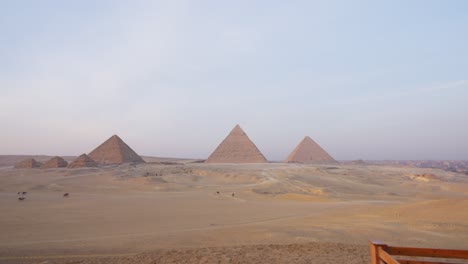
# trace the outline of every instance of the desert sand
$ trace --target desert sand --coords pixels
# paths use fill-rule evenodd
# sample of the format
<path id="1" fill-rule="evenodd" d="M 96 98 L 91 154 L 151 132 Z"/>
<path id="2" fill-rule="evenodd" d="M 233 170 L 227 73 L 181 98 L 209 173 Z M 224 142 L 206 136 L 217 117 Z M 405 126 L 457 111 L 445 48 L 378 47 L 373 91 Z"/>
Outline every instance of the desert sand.
<path id="1" fill-rule="evenodd" d="M 325 165 L 272 163 L 258 164 L 209 164 L 173 159 L 160 162 L 155 158 L 143 157 L 148 163 L 116 165 L 96 168 L 13 169 L 15 157 L 7 157 L 0 164 L 0 263 L 289 263 L 368 263 L 368 240 L 377 239 L 393 245 L 406 246 L 468 249 L 468 176 L 436 169 L 369 165 Z M 28 192 L 24 201 L 18 201 L 20 191 Z M 65 192 L 70 193 L 70 198 L 62 197 Z"/>

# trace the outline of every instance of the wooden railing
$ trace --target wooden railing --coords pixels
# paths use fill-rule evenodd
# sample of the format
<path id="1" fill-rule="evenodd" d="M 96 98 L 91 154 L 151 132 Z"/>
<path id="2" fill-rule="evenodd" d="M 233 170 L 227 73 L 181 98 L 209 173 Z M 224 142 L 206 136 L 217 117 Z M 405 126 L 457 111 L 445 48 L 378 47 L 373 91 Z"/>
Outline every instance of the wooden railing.
<path id="1" fill-rule="evenodd" d="M 370 243 L 371 264 L 445 264 L 450 264 L 453 262 L 447 262 L 444 260 L 417 260 L 413 257 L 419 257 L 460 260 L 468 260 L 468 250 L 435 249 L 425 248 L 419 248 L 397 247 L 389 246 L 383 243 L 374 241 Z M 456 262 L 459 263 L 468 263 L 468 262 Z M 396 258 L 393 256 L 400 256 Z"/>

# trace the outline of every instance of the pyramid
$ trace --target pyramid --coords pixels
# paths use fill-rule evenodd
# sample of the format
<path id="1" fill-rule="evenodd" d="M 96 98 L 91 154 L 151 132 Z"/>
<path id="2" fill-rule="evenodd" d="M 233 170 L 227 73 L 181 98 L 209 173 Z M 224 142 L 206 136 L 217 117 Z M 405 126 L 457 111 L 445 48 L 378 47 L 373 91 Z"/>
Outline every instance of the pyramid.
<path id="1" fill-rule="evenodd" d="M 87 155 L 86 154 L 82 154 L 76 159 L 67 166 L 70 168 L 75 168 L 92 167 L 97 167 L 98 165 L 96 162 Z"/>
<path id="2" fill-rule="evenodd" d="M 306 136 L 292 152 L 286 160 L 286 162 L 295 163 L 316 163 L 333 164 L 337 163 L 333 158 L 314 141 L 310 137 Z"/>
<path id="3" fill-rule="evenodd" d="M 42 164 L 41 163 L 36 161 L 37 160 L 30 158 L 32 159 L 27 159 L 23 161 L 22 161 L 15 165 L 15 168 L 37 168 L 41 167 Z"/>
<path id="4" fill-rule="evenodd" d="M 89 152 L 89 157 L 99 164 L 111 164 L 134 163 L 144 163 L 145 161 L 134 151 L 119 137 L 115 134 L 95 149 L 90 153 Z"/>
<path id="5" fill-rule="evenodd" d="M 229 134 L 221 143 L 209 157 L 206 161 L 206 163 L 266 163 L 267 161 L 263 155 L 238 124 L 233 129 Z"/>
<path id="6" fill-rule="evenodd" d="M 68 162 L 63 159 L 63 158 L 56 156 L 45 162 L 41 167 L 42 168 L 58 168 L 67 167 L 68 163 Z"/>

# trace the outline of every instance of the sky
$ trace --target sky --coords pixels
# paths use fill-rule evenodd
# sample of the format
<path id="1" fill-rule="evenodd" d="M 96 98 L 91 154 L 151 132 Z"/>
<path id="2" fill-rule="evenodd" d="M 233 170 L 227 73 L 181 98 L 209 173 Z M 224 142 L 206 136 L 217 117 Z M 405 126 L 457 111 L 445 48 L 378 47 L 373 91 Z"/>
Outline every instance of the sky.
<path id="1" fill-rule="evenodd" d="M 238 123 L 269 160 L 285 159 L 303 137 L 309 135 L 337 160 L 468 159 L 468 0 L 311 1 L 177 1 L 124 1 L 114 0 L 50 1 L 0 1 L 0 154 L 78 155 L 89 152 L 113 134 L 117 134 L 140 155 L 164 157 L 206 158 Z"/>

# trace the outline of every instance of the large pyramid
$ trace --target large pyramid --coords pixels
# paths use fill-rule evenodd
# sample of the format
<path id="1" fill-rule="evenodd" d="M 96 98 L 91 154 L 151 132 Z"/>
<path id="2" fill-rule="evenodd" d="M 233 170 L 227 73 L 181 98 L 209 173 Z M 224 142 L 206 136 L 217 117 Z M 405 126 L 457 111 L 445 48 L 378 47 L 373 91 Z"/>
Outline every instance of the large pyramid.
<path id="1" fill-rule="evenodd" d="M 221 143 L 209 157 L 206 161 L 206 163 L 266 163 L 267 161 L 263 155 L 238 124 L 233 129 L 229 134 Z"/>
<path id="2" fill-rule="evenodd" d="M 86 154 L 82 154 L 76 159 L 67 166 L 70 168 L 75 168 L 92 167 L 97 167 L 98 165 L 96 162 L 87 155 Z"/>
<path id="3" fill-rule="evenodd" d="M 38 168 L 42 165 L 41 163 L 36 161 L 37 160 L 30 158 L 32 159 L 27 159 L 20 162 L 15 165 L 15 168 Z"/>
<path id="4" fill-rule="evenodd" d="M 333 164 L 337 163 L 333 158 L 314 141 L 310 137 L 306 136 L 292 152 L 286 160 L 286 162 L 295 163 L 326 163 Z"/>
<path id="5" fill-rule="evenodd" d="M 90 153 L 89 152 L 89 157 L 95 161 L 99 164 L 111 164 L 134 163 L 144 163 L 145 161 L 134 151 L 119 137 L 116 134 L 111 137 L 95 149 Z"/>
<path id="6" fill-rule="evenodd" d="M 68 164 L 69 163 L 62 158 L 57 156 L 54 157 L 44 163 L 41 167 L 42 168 L 58 168 L 67 167 Z"/>

